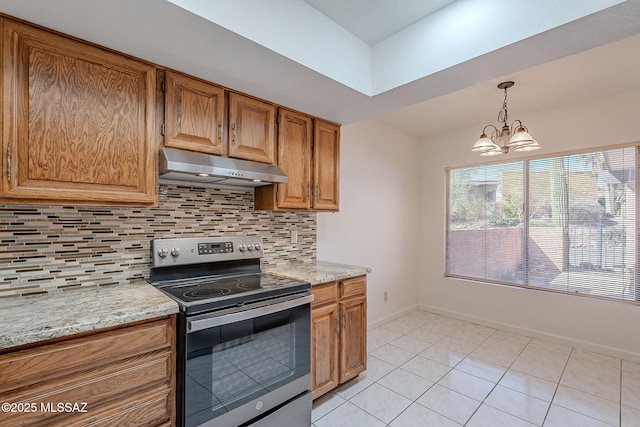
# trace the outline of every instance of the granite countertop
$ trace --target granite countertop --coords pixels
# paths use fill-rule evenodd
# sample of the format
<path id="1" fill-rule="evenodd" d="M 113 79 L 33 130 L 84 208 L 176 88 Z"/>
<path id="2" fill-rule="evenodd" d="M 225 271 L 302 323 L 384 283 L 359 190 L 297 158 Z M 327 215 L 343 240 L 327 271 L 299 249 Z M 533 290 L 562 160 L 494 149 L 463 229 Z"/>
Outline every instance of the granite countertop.
<path id="1" fill-rule="evenodd" d="M 134 283 L 112 285 L 92 288 L 57 291 L 46 294 L 0 299 L 0 314 L 3 320 L 0 324 L 0 349 L 8 348 L 54 338 L 76 334 L 177 313 L 179 309 L 177 303 L 145 281 L 132 282 Z"/>
<path id="2" fill-rule="evenodd" d="M 0 314 L 4 320 L 0 325 L 0 350 L 32 343 L 125 324 L 177 313 L 179 308 L 177 303 L 145 281 L 141 280 L 133 283 L 51 292 L 46 294 L 0 299 Z M 314 285 L 364 275 L 371 272 L 370 268 L 321 261 L 314 263 L 293 263 L 285 265 L 265 268 L 264 272 L 278 276 L 307 281 Z"/>
<path id="3" fill-rule="evenodd" d="M 371 272 L 371 268 L 321 261 L 314 263 L 293 263 L 282 266 L 268 267 L 264 267 L 264 272 L 274 275 L 289 278 L 311 282 L 312 285 L 334 281 L 364 275 Z"/>

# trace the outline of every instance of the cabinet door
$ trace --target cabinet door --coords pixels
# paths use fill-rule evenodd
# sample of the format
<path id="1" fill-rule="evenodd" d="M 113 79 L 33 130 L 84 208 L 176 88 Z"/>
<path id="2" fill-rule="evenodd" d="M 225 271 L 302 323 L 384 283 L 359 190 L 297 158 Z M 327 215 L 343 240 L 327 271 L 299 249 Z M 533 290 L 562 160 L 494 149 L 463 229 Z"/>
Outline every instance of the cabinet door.
<path id="1" fill-rule="evenodd" d="M 155 202 L 157 165 L 155 153 L 156 142 L 154 129 L 155 99 L 155 68 L 151 65 L 54 34 L 10 21 L 3 21 L 3 139 L 2 144 L 3 171 L 0 188 L 0 200 L 7 201 L 88 204 L 151 204 Z"/>
<path id="2" fill-rule="evenodd" d="M 340 303 L 341 322 L 342 326 L 340 348 L 340 383 L 350 380 L 366 369 L 366 298 L 358 298 L 350 300 L 344 301 Z"/>
<path id="3" fill-rule="evenodd" d="M 271 104 L 230 92 L 229 99 L 229 139 L 228 156 L 237 158 L 273 164 L 275 160 L 275 107 Z"/>
<path id="4" fill-rule="evenodd" d="M 315 186 L 314 191 L 313 208 L 320 210 L 338 210 L 339 204 L 339 164 L 340 142 L 339 140 L 340 130 L 339 126 L 319 120 L 315 120 L 314 143 L 314 182 Z"/>
<path id="5" fill-rule="evenodd" d="M 321 307 L 312 309 L 312 376 L 311 383 L 312 394 L 314 399 L 331 390 L 338 386 L 338 339 L 339 329 L 338 304 L 331 304 Z"/>
<path id="6" fill-rule="evenodd" d="M 288 178 L 288 183 L 278 184 L 278 198 L 277 203 L 279 208 L 310 208 L 311 174 L 311 153 L 312 123 L 310 117 L 285 110 L 280 110 L 280 114 L 278 138 L 278 164 L 284 171 Z"/>
<path id="7" fill-rule="evenodd" d="M 224 90 L 217 86 L 171 72 L 167 72 L 165 84 L 165 146 L 218 155 L 223 155 L 226 151 L 224 147 L 223 138 Z"/>

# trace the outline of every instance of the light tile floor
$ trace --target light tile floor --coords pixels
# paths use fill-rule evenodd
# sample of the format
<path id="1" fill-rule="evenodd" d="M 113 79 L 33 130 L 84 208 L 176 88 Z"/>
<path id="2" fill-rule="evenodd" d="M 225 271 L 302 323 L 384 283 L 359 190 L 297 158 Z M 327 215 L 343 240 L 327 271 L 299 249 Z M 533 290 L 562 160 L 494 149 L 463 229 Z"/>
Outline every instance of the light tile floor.
<path id="1" fill-rule="evenodd" d="M 357 378 L 315 401 L 313 406 L 312 421 L 314 427 L 412 427 L 430 426 L 508 427 L 531 426 L 568 427 L 613 426 L 640 427 L 640 364 L 568 346 L 520 335 L 418 310 L 368 332 L 368 369 Z"/>

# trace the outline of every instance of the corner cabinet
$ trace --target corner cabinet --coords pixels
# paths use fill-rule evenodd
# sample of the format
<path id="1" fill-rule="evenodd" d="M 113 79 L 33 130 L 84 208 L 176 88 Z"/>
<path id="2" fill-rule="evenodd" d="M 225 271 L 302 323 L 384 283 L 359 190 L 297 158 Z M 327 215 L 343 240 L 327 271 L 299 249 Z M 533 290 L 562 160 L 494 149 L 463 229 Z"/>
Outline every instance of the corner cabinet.
<path id="1" fill-rule="evenodd" d="M 104 425 L 169 426 L 175 424 L 175 317 L 171 316 L 97 333 L 82 337 L 69 339 L 0 355 L 0 401 L 16 404 L 16 411 L 3 411 L 0 415 L 0 425 L 32 425 L 65 426 Z M 72 405 L 60 407 L 59 403 Z"/>
<path id="2" fill-rule="evenodd" d="M 3 88 L 2 111 L 2 176 L 0 187 L 0 203 L 96 204 L 105 205 L 151 205 L 156 203 L 156 180 L 155 83 L 155 66 L 69 38 L 8 20 L 2 19 Z"/>
<path id="3" fill-rule="evenodd" d="M 312 394 L 314 399 L 350 380 L 366 369 L 366 276 L 361 276 L 354 278 L 346 279 L 339 282 L 331 282 L 312 286 L 314 301 L 312 305 Z"/>
<path id="4" fill-rule="evenodd" d="M 226 155 L 226 143 L 223 139 L 223 122 L 225 107 L 223 88 L 176 73 L 167 70 L 164 84 L 165 100 L 165 121 L 164 146 L 174 148 L 183 149 L 217 155 Z"/>
<path id="5" fill-rule="evenodd" d="M 288 183 L 259 187 L 255 191 L 255 207 L 260 210 L 286 210 L 339 211 L 339 168 L 340 146 L 340 126 L 281 108 L 278 117 L 278 152 L 277 163 L 288 176 Z"/>

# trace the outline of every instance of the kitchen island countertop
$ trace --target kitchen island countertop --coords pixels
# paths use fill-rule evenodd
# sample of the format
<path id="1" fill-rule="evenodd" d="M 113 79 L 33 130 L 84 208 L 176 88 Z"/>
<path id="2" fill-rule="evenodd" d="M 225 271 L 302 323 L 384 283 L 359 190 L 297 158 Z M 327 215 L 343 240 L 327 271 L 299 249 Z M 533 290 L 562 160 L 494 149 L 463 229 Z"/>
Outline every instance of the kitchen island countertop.
<path id="1" fill-rule="evenodd" d="M 371 272 L 371 268 L 322 261 L 318 261 L 314 263 L 292 263 L 281 266 L 268 266 L 264 268 L 264 272 L 278 276 L 300 280 L 307 281 L 313 285 L 365 275 Z"/>
<path id="2" fill-rule="evenodd" d="M 0 299 L 0 314 L 2 318 L 0 325 L 0 350 L 32 343 L 125 324 L 177 313 L 179 309 L 177 303 L 143 280 L 137 282 L 71 290 L 50 292 L 46 294 Z"/>

